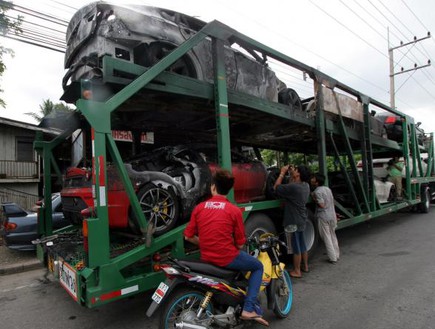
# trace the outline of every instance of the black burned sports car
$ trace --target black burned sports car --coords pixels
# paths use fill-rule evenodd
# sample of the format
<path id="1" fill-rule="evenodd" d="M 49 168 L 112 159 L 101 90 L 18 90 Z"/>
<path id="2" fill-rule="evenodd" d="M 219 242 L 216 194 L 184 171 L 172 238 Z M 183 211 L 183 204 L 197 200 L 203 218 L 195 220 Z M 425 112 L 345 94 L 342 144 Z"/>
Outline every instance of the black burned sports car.
<path id="1" fill-rule="evenodd" d="M 207 24 L 203 21 L 187 15 L 170 10 L 139 5 L 129 6 L 115 5 L 102 1 L 92 3 L 82 8 L 74 15 L 69 24 L 66 37 L 67 47 L 65 58 L 65 67 L 68 71 L 64 78 L 63 85 L 65 93 L 62 99 L 74 102 L 78 95 L 69 92 L 71 85 L 82 79 L 102 79 L 101 58 L 106 55 L 146 67 L 151 67 Z M 265 56 L 251 49 L 243 48 L 243 53 L 227 43 L 225 49 L 225 63 L 228 88 L 234 90 L 272 101 L 291 104 L 298 109 L 302 109 L 301 101 L 295 91 L 286 87 L 267 66 Z M 211 45 L 210 39 L 205 39 L 170 67 L 169 71 L 203 81 L 212 82 L 214 78 Z"/>
<path id="2" fill-rule="evenodd" d="M 187 146 L 179 145 L 162 147 L 140 155 L 126 161 L 125 167 L 134 188 L 142 210 L 146 218 L 154 223 L 156 230 L 156 235 L 164 234 L 188 218 L 195 205 L 209 197 L 211 174 L 217 167 L 216 147 L 204 145 L 197 146 L 193 145 Z M 234 198 L 237 203 L 245 203 L 265 198 L 265 188 L 267 173 L 266 168 L 262 162 L 247 157 L 240 153 L 232 152 L 232 172 L 235 178 L 234 191 Z M 66 175 L 65 185 L 61 192 L 64 216 L 73 224 L 80 225 L 82 218 L 82 210 L 94 206 L 90 170 L 78 168 L 70 168 Z M 107 174 L 109 215 L 109 224 L 110 228 L 137 230 L 137 222 L 132 211 L 129 198 L 120 179 L 118 172 L 113 166 L 108 166 Z"/>

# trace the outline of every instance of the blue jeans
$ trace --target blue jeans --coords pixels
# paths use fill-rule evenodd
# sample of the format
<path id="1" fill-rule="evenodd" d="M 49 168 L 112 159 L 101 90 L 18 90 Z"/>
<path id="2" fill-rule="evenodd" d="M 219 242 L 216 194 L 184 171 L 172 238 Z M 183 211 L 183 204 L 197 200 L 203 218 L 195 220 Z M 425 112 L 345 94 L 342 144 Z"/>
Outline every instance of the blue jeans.
<path id="1" fill-rule="evenodd" d="M 249 279 L 248 289 L 244 304 L 244 310 L 248 312 L 254 311 L 254 306 L 256 302 L 259 291 L 261 285 L 263 273 L 263 264 L 257 259 L 244 251 L 240 251 L 239 255 L 225 268 L 243 271 L 250 271 L 251 273 Z"/>

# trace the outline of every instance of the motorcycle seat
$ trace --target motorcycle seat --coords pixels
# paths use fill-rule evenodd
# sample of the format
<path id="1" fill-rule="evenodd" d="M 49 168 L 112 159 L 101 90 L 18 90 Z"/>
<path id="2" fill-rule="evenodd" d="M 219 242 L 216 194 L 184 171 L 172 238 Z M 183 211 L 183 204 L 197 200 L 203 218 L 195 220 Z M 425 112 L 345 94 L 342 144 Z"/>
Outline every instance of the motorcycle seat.
<path id="1" fill-rule="evenodd" d="M 192 271 L 210 275 L 216 277 L 231 281 L 233 279 L 240 273 L 240 271 L 232 270 L 216 266 L 209 263 L 198 260 L 179 260 L 179 263 L 184 266 L 189 268 Z"/>

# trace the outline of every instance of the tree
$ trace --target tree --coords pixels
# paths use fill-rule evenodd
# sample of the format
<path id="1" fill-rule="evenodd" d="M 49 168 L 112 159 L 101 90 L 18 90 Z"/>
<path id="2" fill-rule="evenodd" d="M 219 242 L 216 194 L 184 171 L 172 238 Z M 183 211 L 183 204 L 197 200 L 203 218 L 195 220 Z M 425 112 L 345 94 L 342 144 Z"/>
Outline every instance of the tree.
<path id="1" fill-rule="evenodd" d="M 25 114 L 30 116 L 36 120 L 36 121 L 41 122 L 43 118 L 51 114 L 56 114 L 53 112 L 69 112 L 73 111 L 73 109 L 63 103 L 54 103 L 49 99 L 43 100 L 43 104 L 39 105 L 40 110 L 38 113 L 34 112 L 30 112 L 26 113 Z"/>
<path id="2" fill-rule="evenodd" d="M 20 34 L 24 31 L 19 27 L 21 26 L 23 17 L 18 15 L 16 19 L 8 17 L 6 14 L 7 11 L 13 8 L 13 3 L 6 1 L 0 1 L 0 31 L 1 35 L 5 36 L 10 33 Z M 4 64 L 3 57 L 4 55 L 8 55 L 12 56 L 14 55 L 13 50 L 0 45 L 0 78 L 6 69 L 6 65 Z M 6 104 L 3 99 L 0 98 L 0 106 L 4 108 Z M 0 93 L 4 92 L 0 88 Z"/>

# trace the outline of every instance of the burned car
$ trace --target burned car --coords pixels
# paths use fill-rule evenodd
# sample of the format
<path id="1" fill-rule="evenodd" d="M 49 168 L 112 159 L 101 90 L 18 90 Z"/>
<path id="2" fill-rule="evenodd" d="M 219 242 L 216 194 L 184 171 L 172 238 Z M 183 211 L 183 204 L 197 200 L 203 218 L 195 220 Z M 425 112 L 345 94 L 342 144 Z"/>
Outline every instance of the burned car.
<path id="1" fill-rule="evenodd" d="M 63 80 L 63 86 L 65 93 L 62 99 L 66 101 L 76 101 L 78 94 L 70 91 L 78 89 L 71 87 L 81 79 L 102 80 L 103 76 L 101 59 L 105 55 L 109 55 L 115 58 L 146 67 L 152 66 L 204 27 L 207 23 L 196 18 L 170 10 L 140 5 L 117 5 L 102 1 L 92 3 L 82 8 L 74 15 L 69 24 L 66 36 L 67 47 L 64 65 L 68 71 Z M 227 42 L 224 50 L 226 75 L 228 88 L 234 90 L 272 101 L 285 103 L 301 109 L 301 102 L 296 92 L 285 85 L 266 64 L 266 57 L 252 49 L 244 48 L 240 44 L 240 51 Z M 169 71 L 196 79 L 213 83 L 214 79 L 211 40 L 207 38 L 201 42 L 172 65 Z"/>
<path id="2" fill-rule="evenodd" d="M 383 113 L 376 115 L 376 118 L 384 124 L 388 138 L 401 143 L 403 142 L 403 119 L 399 116 L 389 113 Z M 415 125 L 416 129 L 417 141 L 419 145 L 424 145 L 426 138 L 424 131 L 420 126 L 422 124 L 419 122 Z"/>
<path id="3" fill-rule="evenodd" d="M 212 172 L 217 168 L 216 157 L 216 149 L 204 147 L 200 149 L 178 145 L 159 148 L 126 161 L 125 167 L 135 190 L 139 202 L 146 219 L 153 222 L 156 228 L 156 236 L 167 232 L 188 218 L 195 205 L 209 196 L 211 177 Z M 234 195 L 236 203 L 243 203 L 264 198 L 265 185 L 267 173 L 266 168 L 262 162 L 250 159 L 241 154 L 233 152 L 232 157 L 233 162 L 232 171 L 235 178 Z M 89 169 L 71 168 L 67 173 L 64 187 L 61 192 L 64 215 L 71 223 L 79 225 L 83 218 L 81 211 L 94 206 L 92 194 L 92 181 Z M 130 229 L 138 233 L 138 224 L 131 209 L 130 202 L 115 166 L 108 166 L 107 172 L 109 220 L 109 226 L 113 229 Z"/>

